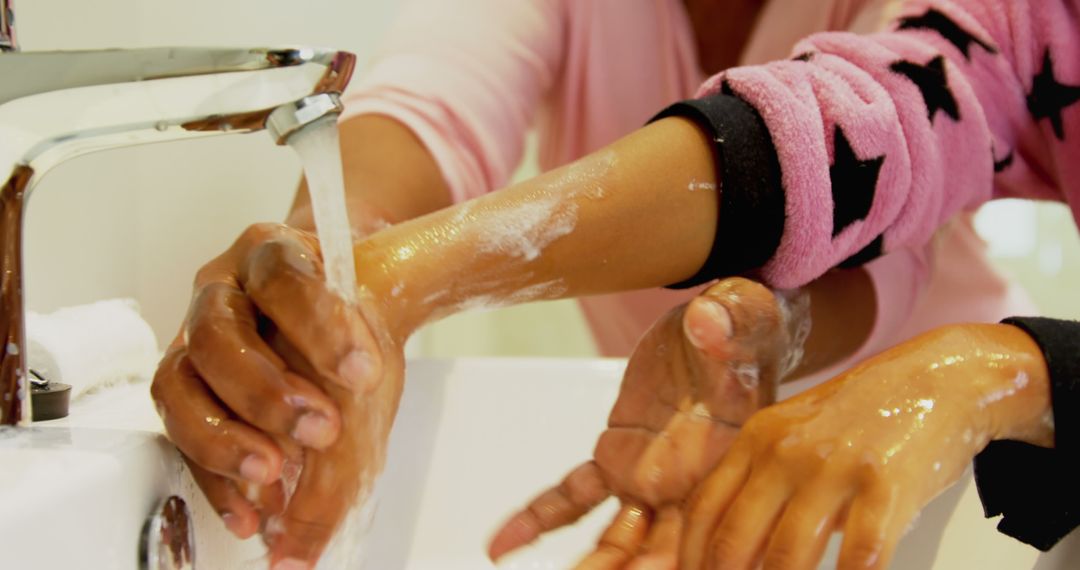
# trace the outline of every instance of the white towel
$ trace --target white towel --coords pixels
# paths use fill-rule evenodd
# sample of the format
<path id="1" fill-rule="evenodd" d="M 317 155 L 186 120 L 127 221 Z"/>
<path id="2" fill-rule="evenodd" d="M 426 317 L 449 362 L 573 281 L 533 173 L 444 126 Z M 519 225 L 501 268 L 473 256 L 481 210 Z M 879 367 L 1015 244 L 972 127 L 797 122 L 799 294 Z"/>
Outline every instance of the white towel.
<path id="1" fill-rule="evenodd" d="M 152 329 L 139 314 L 137 303 L 131 299 L 115 299 L 62 309 L 43 315 L 31 311 L 27 313 L 28 366 L 48 380 L 72 385 L 72 399 L 93 390 L 124 382 L 151 378 L 160 356 L 156 338 Z"/>

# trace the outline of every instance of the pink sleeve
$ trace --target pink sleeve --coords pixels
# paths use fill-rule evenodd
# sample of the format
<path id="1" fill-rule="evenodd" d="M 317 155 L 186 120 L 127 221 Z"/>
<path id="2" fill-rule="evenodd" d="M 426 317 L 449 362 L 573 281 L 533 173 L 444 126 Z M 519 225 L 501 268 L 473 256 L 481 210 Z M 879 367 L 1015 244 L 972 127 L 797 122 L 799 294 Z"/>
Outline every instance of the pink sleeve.
<path id="1" fill-rule="evenodd" d="M 430 151 L 440 167 L 456 201 L 474 197 L 506 184 L 522 157 L 525 135 L 540 101 L 555 79 L 563 54 L 562 2 L 555 0 L 413 0 L 406 7 L 370 68 L 362 71 L 362 79 L 345 98 L 346 110 L 342 120 L 361 114 L 375 113 L 393 117 L 409 127 Z"/>
<path id="2" fill-rule="evenodd" d="M 887 252 L 923 247 L 940 225 L 957 212 L 975 207 L 997 194 L 1076 200 L 1080 160 L 1069 159 L 1080 133 L 1080 48 L 1076 0 L 922 0 L 904 2 L 900 17 L 889 32 L 866 36 L 843 33 L 819 34 L 797 45 L 795 60 L 730 70 L 704 84 L 694 113 L 709 117 L 717 136 L 722 184 L 720 228 L 727 219 L 743 229 L 747 243 L 771 243 L 746 255 L 741 267 L 716 261 L 726 272 L 760 268 L 767 282 L 781 288 L 802 286 L 837 265 L 860 265 Z"/>

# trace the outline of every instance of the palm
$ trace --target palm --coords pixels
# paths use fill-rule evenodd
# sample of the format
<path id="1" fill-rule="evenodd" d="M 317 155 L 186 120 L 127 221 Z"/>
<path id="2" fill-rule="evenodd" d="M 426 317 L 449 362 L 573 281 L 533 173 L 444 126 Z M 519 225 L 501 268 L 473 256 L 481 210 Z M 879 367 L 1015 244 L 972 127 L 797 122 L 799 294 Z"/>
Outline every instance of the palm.
<path id="1" fill-rule="evenodd" d="M 600 437 L 594 453 L 594 460 L 613 494 L 655 508 L 681 501 L 717 462 L 737 434 L 739 426 L 763 403 L 760 391 L 734 372 L 730 362 L 715 360 L 692 345 L 683 333 L 682 320 L 684 309 L 680 308 L 664 316 L 640 342 L 628 364 L 619 396 L 611 412 L 607 429 Z"/>
<path id="2" fill-rule="evenodd" d="M 543 533 L 574 522 L 611 494 L 620 498 L 624 506 L 602 538 L 597 549 L 582 563 L 582 567 L 620 568 L 641 554 L 674 552 L 681 523 L 677 510 L 700 481 L 714 468 L 734 440 L 742 423 L 756 410 L 772 401 L 781 358 L 788 344 L 779 310 L 770 291 L 743 279 L 731 279 L 711 288 L 703 297 L 667 313 L 641 340 L 629 360 L 618 399 L 594 451 L 594 458 L 572 471 L 561 484 L 547 491 L 505 524 L 492 542 L 489 553 L 495 558 L 527 543 Z M 706 309 L 717 302 L 730 316 L 732 334 L 718 333 L 716 314 Z"/>

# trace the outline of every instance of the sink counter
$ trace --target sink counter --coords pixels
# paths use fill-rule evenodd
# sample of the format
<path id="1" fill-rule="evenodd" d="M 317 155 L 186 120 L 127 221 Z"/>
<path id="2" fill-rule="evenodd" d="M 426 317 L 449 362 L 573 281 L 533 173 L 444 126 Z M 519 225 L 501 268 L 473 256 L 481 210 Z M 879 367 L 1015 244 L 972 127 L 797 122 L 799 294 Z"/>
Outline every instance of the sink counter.
<path id="1" fill-rule="evenodd" d="M 494 568 L 484 555 L 487 538 L 504 517 L 589 456 L 617 393 L 624 361 L 581 359 L 461 359 L 410 361 L 404 397 L 392 437 L 374 528 L 367 541 L 369 569 L 445 570 Z M 242 542 L 232 539 L 196 489 L 174 449 L 164 438 L 145 382 L 111 389 L 76 401 L 71 417 L 22 430 L 0 430 L 0 568 L 138 568 L 137 552 L 140 529 L 156 503 L 171 494 L 181 495 L 193 510 L 197 568 L 258 568 L 263 548 L 257 539 Z M 907 570 L 970 568 L 1064 570 L 1067 552 L 1080 553 L 1075 536 L 1039 562 L 1037 552 L 995 532 L 994 522 L 983 519 L 970 475 L 929 506 L 901 546 L 893 568 Z M 500 569 L 566 569 L 590 547 L 617 508 L 611 499 L 575 526 L 544 538 L 532 548 L 506 559 Z M 838 543 L 834 539 L 823 567 L 834 567 Z"/>

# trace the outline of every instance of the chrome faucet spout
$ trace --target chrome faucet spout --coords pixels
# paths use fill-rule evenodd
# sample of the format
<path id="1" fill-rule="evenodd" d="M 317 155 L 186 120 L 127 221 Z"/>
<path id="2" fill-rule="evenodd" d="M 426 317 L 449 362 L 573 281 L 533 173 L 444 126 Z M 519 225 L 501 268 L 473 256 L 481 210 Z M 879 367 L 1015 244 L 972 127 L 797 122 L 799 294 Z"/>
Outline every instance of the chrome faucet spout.
<path id="1" fill-rule="evenodd" d="M 26 367 L 22 263 L 22 221 L 27 199 L 35 186 L 51 168 L 74 157 L 109 148 L 267 129 L 278 144 L 283 144 L 292 132 L 326 115 L 342 111 L 338 97 L 350 80 L 356 57 L 348 52 L 313 48 L 254 49 L 150 48 L 146 49 L 61 52 L 30 52 L 6 51 L 0 54 L 0 172 L 10 172 L 0 187 L 0 335 L 0 426 L 29 422 L 30 389 Z M 0 21 L 0 49 L 15 48 L 15 41 L 9 17 Z M 10 15 L 10 0 L 0 0 L 0 10 Z"/>
<path id="2" fill-rule="evenodd" d="M 12 6 L 11 0 L 0 0 L 0 51 L 13 51 L 17 49 L 17 45 L 14 30 L 14 10 Z"/>

